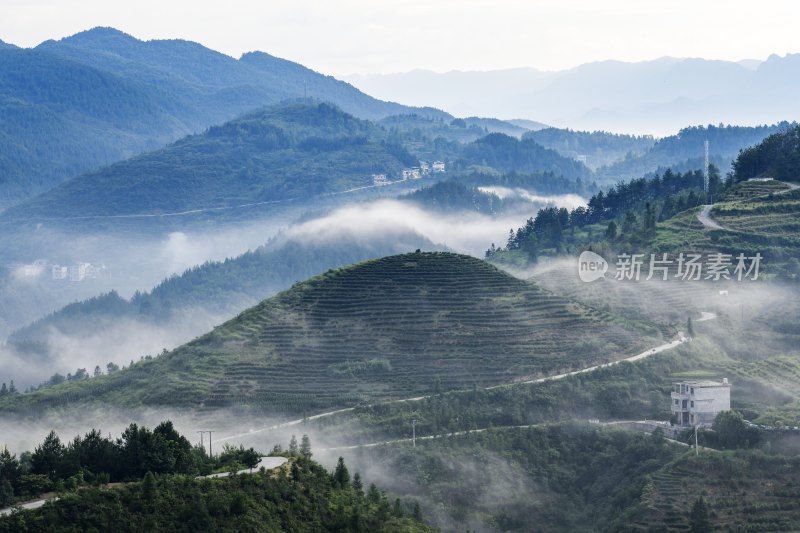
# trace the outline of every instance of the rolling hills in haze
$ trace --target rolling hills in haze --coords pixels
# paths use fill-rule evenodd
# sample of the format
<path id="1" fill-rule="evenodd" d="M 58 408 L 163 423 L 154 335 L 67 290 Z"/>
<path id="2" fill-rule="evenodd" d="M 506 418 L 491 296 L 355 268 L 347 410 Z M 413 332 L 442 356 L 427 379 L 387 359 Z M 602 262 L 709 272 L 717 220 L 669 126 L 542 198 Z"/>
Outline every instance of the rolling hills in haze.
<path id="1" fill-rule="evenodd" d="M 251 110 L 295 98 L 312 98 L 328 101 L 359 117 L 376 119 L 392 114 L 413 112 L 444 117 L 450 116 L 435 109 L 418 109 L 376 100 L 346 83 L 260 51 L 248 53 L 238 60 L 192 42 L 177 40 L 142 41 L 112 28 L 96 28 L 56 41 L 47 41 L 32 49 L 21 49 L 8 45 L 0 45 L 0 111 L 4 119 L 0 125 L 0 209 L 42 192 L 73 176 L 164 145 L 186 135 L 226 121 Z"/>
<path id="2" fill-rule="evenodd" d="M 559 371 L 580 368 L 638 352 L 663 334 L 656 326 L 634 320 L 621 320 L 569 301 L 509 275 L 477 259 L 446 253 L 413 253 L 370 261 L 323 274 L 266 300 L 196 340 L 156 358 L 144 360 L 123 371 L 102 377 L 41 390 L 21 397 L 13 410 L 40 409 L 75 402 L 125 406 L 165 406 L 208 409 L 235 406 L 258 409 L 259 413 L 307 413 L 369 401 L 388 400 L 440 391 L 498 384 Z"/>
<path id="3" fill-rule="evenodd" d="M 584 165 L 528 140 L 521 140 L 499 133 L 492 133 L 467 144 L 442 142 L 426 136 L 415 143 L 396 131 L 392 132 L 372 122 L 357 118 L 329 104 L 304 102 L 272 106 L 208 129 L 205 133 L 189 136 L 162 149 L 147 153 L 74 178 L 49 191 L 9 209 L 0 216 L 0 223 L 31 224 L 61 219 L 72 219 L 71 224 L 95 224 L 97 219 L 122 220 L 207 211 L 212 212 L 245 205 L 265 205 L 308 200 L 315 196 L 373 187 L 372 174 L 382 173 L 397 181 L 403 168 L 417 165 L 420 160 L 405 147 L 423 144 L 446 160 L 453 160 L 455 170 L 469 170 L 476 167 L 493 172 L 550 172 L 556 182 L 562 175 L 572 180 L 579 177 L 590 178 L 591 172 Z"/>

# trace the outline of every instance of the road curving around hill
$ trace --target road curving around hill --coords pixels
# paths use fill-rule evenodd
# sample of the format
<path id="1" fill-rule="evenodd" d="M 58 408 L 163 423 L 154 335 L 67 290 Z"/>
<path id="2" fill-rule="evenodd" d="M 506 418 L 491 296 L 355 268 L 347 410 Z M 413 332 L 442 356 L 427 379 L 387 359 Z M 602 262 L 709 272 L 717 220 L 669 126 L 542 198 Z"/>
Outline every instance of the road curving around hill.
<path id="1" fill-rule="evenodd" d="M 592 366 L 584 369 L 548 376 L 530 379 L 525 379 L 509 383 L 485 387 L 484 390 L 490 390 L 521 385 L 541 383 L 563 379 L 573 376 L 593 372 L 597 370 L 610 367 L 625 362 L 635 362 L 681 345 L 690 340 L 682 332 L 678 332 L 677 338 L 670 342 L 654 347 L 635 355 L 615 361 Z M 321 413 L 257 429 L 252 429 L 247 432 L 227 436 L 216 439 L 214 443 L 222 443 L 251 436 L 265 432 L 299 425 L 307 421 L 328 417 L 343 413 L 354 411 L 357 407 L 349 407 Z M 425 395 L 416 397 L 380 402 L 372 405 L 383 405 L 397 403 L 421 401 L 432 397 L 434 395 Z M 714 313 L 703 311 L 697 322 L 701 322 L 714 319 L 718 316 Z"/>

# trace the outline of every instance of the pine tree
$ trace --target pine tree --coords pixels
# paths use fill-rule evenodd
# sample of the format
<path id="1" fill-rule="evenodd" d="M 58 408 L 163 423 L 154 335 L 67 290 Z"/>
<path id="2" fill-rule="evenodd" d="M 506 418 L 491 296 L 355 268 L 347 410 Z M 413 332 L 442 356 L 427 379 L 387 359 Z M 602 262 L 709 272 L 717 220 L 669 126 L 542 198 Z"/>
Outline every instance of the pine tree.
<path id="1" fill-rule="evenodd" d="M 703 498 L 699 497 L 695 502 L 692 508 L 690 516 L 690 533 L 707 533 L 712 531 L 708 510 Z"/>
<path id="2" fill-rule="evenodd" d="M 0 397 L 3 397 L 8 395 L 8 391 L 7 386 L 5 382 L 4 381 L 0 387 Z"/>
<path id="3" fill-rule="evenodd" d="M 18 391 L 14 383 L 14 382 L 13 378 L 10 382 L 9 388 L 8 390 L 11 395 L 18 393 Z"/>
<path id="4" fill-rule="evenodd" d="M 302 456 L 307 459 L 311 459 L 312 455 L 310 439 L 307 435 L 302 435 L 301 443 L 299 451 Z"/>
<path id="5" fill-rule="evenodd" d="M 363 493 L 363 483 L 360 475 L 357 471 L 353 476 L 353 480 L 352 485 L 356 492 L 360 494 Z"/>
<path id="6" fill-rule="evenodd" d="M 347 488 L 350 483 L 350 477 L 349 472 L 346 466 L 342 457 L 339 457 L 335 470 L 333 478 L 336 485 L 341 488 Z"/>
<path id="7" fill-rule="evenodd" d="M 296 456 L 298 453 L 298 444 L 295 435 L 292 435 L 289 445 L 289 453 Z"/>
<path id="8" fill-rule="evenodd" d="M 418 502 L 415 502 L 413 507 L 412 516 L 416 521 L 421 522 L 422 520 L 422 516 L 420 507 Z"/>
<path id="9" fill-rule="evenodd" d="M 694 338 L 695 334 L 691 317 L 689 317 L 687 321 L 687 334 L 690 339 Z"/>

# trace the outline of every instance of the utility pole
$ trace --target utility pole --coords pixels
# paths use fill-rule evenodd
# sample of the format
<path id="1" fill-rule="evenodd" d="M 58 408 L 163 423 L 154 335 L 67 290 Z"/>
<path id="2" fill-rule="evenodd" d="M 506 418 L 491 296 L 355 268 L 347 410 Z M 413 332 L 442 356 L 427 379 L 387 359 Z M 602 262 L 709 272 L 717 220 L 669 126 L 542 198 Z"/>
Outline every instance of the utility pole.
<path id="1" fill-rule="evenodd" d="M 415 433 L 416 419 L 412 419 L 412 447 L 415 447 Z"/>
<path id="2" fill-rule="evenodd" d="M 696 456 L 699 456 L 698 443 L 698 439 L 697 430 L 698 426 L 696 424 L 695 427 L 695 446 Z"/>
<path id="3" fill-rule="evenodd" d="M 209 440 L 208 438 L 209 446 L 209 457 L 213 457 L 212 444 L 212 433 L 215 431 L 207 430 L 201 430 L 196 432 L 199 433 L 201 437 L 201 446 L 204 450 L 204 434 L 207 433 L 209 434 Z"/>
<path id="4" fill-rule="evenodd" d="M 709 190 L 709 182 L 710 178 L 709 173 L 709 141 L 705 139 L 704 144 L 704 191 L 708 196 Z"/>

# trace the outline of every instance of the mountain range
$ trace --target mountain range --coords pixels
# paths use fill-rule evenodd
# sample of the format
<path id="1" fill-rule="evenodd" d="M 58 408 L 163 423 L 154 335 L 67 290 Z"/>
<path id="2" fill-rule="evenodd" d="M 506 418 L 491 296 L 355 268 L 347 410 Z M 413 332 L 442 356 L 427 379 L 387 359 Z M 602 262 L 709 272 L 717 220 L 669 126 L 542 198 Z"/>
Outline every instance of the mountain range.
<path id="1" fill-rule="evenodd" d="M 47 41 L 32 49 L 22 49 L 7 45 L 0 46 L 0 173 L 0 209 L 50 188 L 68 178 L 148 150 L 156 149 L 185 135 L 198 132 L 252 110 L 293 98 L 313 98 L 326 100 L 359 117 L 376 119 L 392 114 L 412 112 L 434 116 L 449 116 L 434 109 L 414 109 L 372 98 L 344 82 L 313 71 L 295 63 L 260 52 L 247 53 L 237 60 L 192 42 L 177 40 L 142 41 L 112 28 L 96 28 L 56 41 Z"/>
<path id="2" fill-rule="evenodd" d="M 606 61 L 585 64 L 568 70 L 546 72 L 531 68 L 490 71 L 436 73 L 422 70 L 386 75 L 355 75 L 343 77 L 369 94 L 412 105 L 424 102 L 461 116 L 477 115 L 511 119 L 528 118 L 555 126 L 593 131 L 598 129 L 629 133 L 665 135 L 691 124 L 760 124 L 796 120 L 800 115 L 800 106 L 794 96 L 800 89 L 800 53 L 781 57 L 774 55 L 761 62 L 735 62 L 688 58 L 663 58 L 633 63 Z"/>

